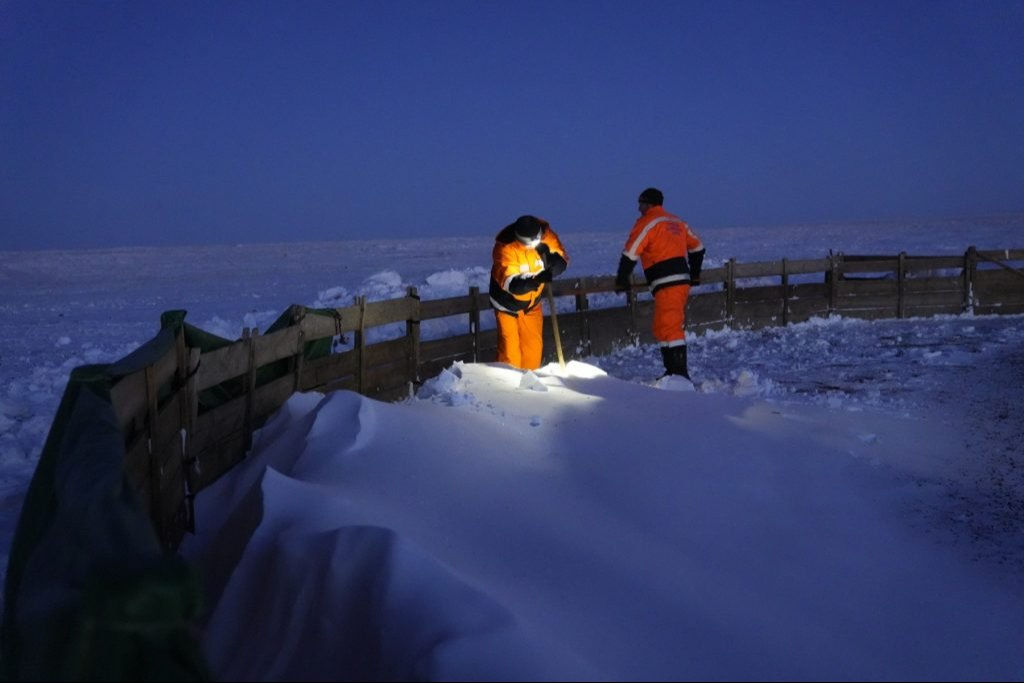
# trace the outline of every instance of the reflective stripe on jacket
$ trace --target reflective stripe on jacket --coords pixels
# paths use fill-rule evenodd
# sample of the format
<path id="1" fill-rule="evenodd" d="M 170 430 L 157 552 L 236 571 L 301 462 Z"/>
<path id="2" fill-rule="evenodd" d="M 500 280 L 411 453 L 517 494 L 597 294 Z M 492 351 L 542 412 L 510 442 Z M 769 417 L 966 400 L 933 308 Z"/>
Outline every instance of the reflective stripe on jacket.
<path id="1" fill-rule="evenodd" d="M 639 259 L 651 291 L 674 284 L 688 284 L 690 280 L 690 262 L 702 260 L 704 249 L 703 244 L 684 221 L 664 210 L 663 206 L 653 206 L 637 220 L 631 231 L 622 255 L 634 262 Z"/>

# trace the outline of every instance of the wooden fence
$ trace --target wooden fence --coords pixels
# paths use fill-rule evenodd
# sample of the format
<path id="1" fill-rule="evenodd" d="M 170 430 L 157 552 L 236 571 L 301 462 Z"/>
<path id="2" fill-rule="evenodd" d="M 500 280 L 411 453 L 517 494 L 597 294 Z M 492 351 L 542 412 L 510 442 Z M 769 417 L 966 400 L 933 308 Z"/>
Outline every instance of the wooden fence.
<path id="1" fill-rule="evenodd" d="M 291 325 L 264 336 L 247 328 L 240 340 L 207 353 L 187 345 L 181 328 L 174 348 L 152 364 L 119 380 L 110 393 L 126 442 L 125 466 L 130 482 L 145 503 L 163 544 L 172 550 L 195 525 L 192 497 L 246 457 L 254 431 L 296 391 L 347 389 L 384 400 L 399 399 L 455 361 L 487 362 L 496 360 L 496 331 L 481 329 L 481 315 L 490 315 L 488 295 L 472 287 L 467 296 L 421 301 L 413 288 L 405 298 L 371 303 L 360 297 L 353 306 L 334 310 L 334 317 L 309 314 L 304 307 L 292 306 Z M 687 310 L 687 330 L 694 333 L 726 327 L 750 329 L 834 315 L 874 319 L 972 313 L 977 314 L 1024 313 L 1024 273 L 1008 264 L 1024 261 L 1024 249 L 979 252 L 973 248 L 958 256 L 845 256 L 836 253 L 822 259 L 741 263 L 732 261 L 702 273 L 702 286 L 693 290 Z M 597 277 L 553 282 L 554 297 L 574 299 L 573 312 L 558 312 L 561 340 L 567 356 L 601 355 L 625 344 L 649 342 L 653 303 L 640 282 L 625 297 L 625 306 L 590 308 L 592 296 L 614 292 L 614 278 Z M 440 339 L 420 339 L 422 322 L 452 316 L 465 318 L 465 333 Z M 308 358 L 309 343 L 340 335 L 352 337 L 351 350 Z M 405 334 L 383 342 L 367 343 L 367 330 L 404 323 Z M 214 404 L 201 400 L 205 393 L 226 388 L 225 399 Z M 551 326 L 545 325 L 546 361 L 554 349 Z"/>

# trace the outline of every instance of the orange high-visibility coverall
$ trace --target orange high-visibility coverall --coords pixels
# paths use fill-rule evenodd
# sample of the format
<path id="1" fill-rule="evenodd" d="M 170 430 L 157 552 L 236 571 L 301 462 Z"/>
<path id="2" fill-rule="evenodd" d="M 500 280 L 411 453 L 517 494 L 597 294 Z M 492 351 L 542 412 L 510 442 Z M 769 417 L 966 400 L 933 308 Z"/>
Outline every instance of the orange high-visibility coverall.
<path id="1" fill-rule="evenodd" d="M 497 234 L 492 254 L 493 261 L 490 285 L 490 301 L 495 313 L 498 341 L 498 361 L 528 370 L 540 368 L 543 349 L 543 312 L 540 303 L 546 284 L 532 280 L 547 267 L 555 277 L 564 271 L 568 263 L 566 250 L 548 222 L 538 219 L 541 224 L 541 244 L 534 248 L 526 246 L 516 238 L 511 224 Z"/>
<path id="2" fill-rule="evenodd" d="M 619 268 L 618 282 L 628 281 L 629 274 L 639 258 L 654 299 L 653 335 L 662 347 L 685 345 L 685 309 L 690 289 L 691 275 L 698 279 L 705 251 L 702 242 L 683 220 L 656 205 L 649 208 L 635 223 L 626 242 Z"/>

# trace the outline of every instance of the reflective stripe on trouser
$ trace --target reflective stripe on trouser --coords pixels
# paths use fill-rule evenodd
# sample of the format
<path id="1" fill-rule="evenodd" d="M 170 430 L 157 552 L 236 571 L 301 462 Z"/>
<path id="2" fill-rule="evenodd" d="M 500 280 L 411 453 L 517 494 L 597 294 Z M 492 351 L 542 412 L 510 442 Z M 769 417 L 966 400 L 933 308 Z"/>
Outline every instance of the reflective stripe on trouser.
<path id="1" fill-rule="evenodd" d="M 497 342 L 498 362 L 506 363 L 522 369 L 530 370 L 539 368 L 541 364 L 543 343 L 543 308 L 538 305 L 528 313 L 508 314 L 495 311 L 498 336 Z"/>
<path id="2" fill-rule="evenodd" d="M 654 311 L 652 329 L 653 335 L 660 345 L 666 347 L 677 346 L 685 344 L 685 309 L 690 289 L 690 284 L 670 286 L 660 289 L 654 294 Z"/>

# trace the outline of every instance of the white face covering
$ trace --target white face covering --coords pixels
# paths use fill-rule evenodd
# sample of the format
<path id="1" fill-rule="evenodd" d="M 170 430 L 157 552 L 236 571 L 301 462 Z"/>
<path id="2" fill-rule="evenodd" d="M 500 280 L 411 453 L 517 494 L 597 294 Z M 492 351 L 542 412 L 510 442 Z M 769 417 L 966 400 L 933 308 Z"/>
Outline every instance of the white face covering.
<path id="1" fill-rule="evenodd" d="M 535 238 L 531 239 L 521 237 L 517 236 L 517 238 L 522 244 L 528 248 L 535 248 L 539 245 L 541 240 L 539 236 Z"/>

